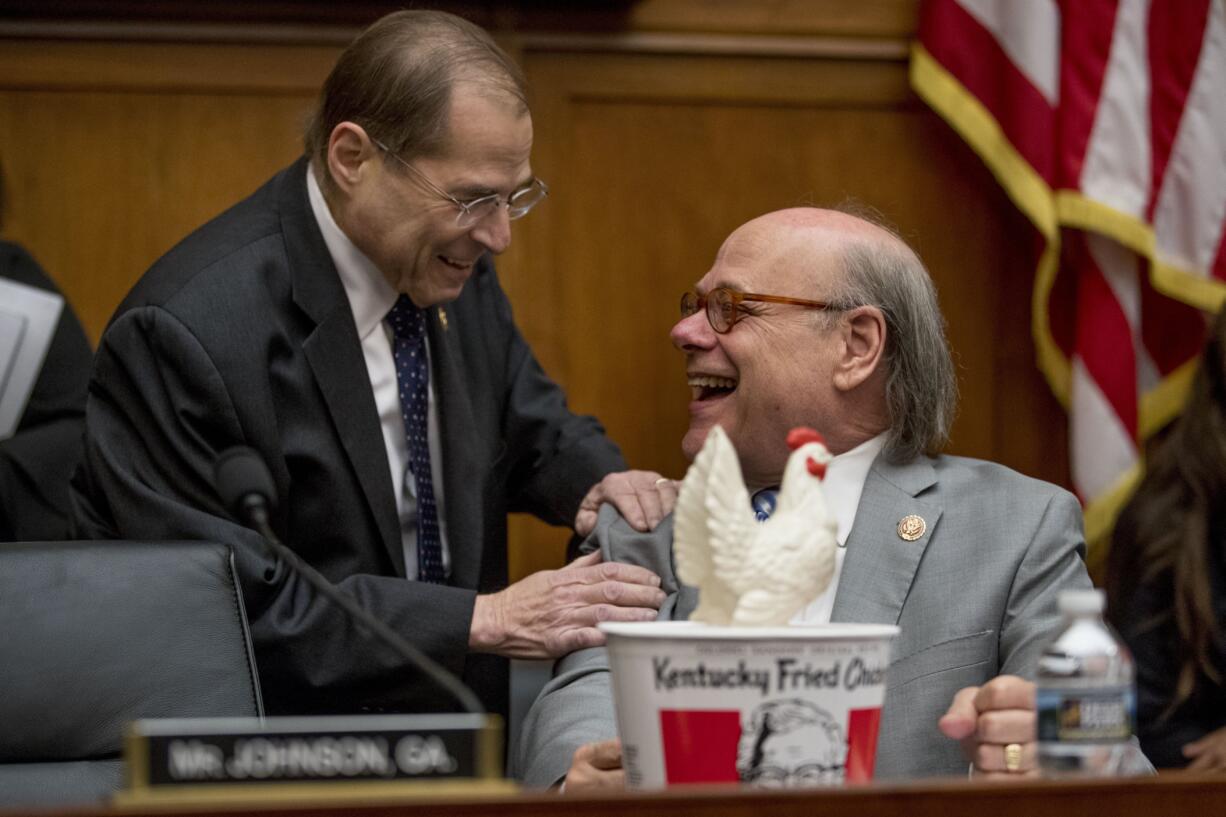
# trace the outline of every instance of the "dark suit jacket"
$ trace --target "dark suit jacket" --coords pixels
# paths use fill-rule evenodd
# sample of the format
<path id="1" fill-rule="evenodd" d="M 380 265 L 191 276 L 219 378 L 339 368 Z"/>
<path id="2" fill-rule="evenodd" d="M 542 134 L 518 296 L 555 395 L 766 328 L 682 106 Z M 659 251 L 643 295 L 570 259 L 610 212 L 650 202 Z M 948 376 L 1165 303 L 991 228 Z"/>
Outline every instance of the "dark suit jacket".
<path id="1" fill-rule="evenodd" d="M 517 329 L 489 258 L 482 259 L 458 301 L 426 312 L 439 409 L 451 568 L 449 587 L 408 582 L 386 453 L 361 347 L 346 296 L 308 203 L 305 158 L 280 173 L 247 199 L 195 232 L 156 263 L 121 304 L 100 344 L 88 402 L 85 462 L 74 483 L 81 534 L 100 537 L 214 539 L 236 546 L 267 710 L 271 713 L 454 709 L 456 705 L 384 648 L 356 632 L 346 618 L 265 554 L 257 536 L 229 519 L 212 486 L 216 454 L 237 443 L 254 447 L 269 465 L 280 501 L 273 524 L 280 538 L 383 621 L 470 683 L 493 711 L 506 712 L 506 661 L 466 653 L 474 596 L 507 585 L 506 513 L 527 510 L 554 524 L 570 524 L 584 493 L 604 474 L 626 466 L 595 420 L 569 413 L 561 390 L 544 374 Z"/>
<path id="2" fill-rule="evenodd" d="M 13 436 L 0 442 L 0 541 L 42 541 L 64 539 L 69 529 L 69 478 L 80 457 L 86 390 L 92 363 L 92 352 L 81 324 L 69 304 L 65 303 L 37 380 Z M 0 277 L 59 294 L 56 286 L 29 253 L 16 244 L 0 241 Z"/>

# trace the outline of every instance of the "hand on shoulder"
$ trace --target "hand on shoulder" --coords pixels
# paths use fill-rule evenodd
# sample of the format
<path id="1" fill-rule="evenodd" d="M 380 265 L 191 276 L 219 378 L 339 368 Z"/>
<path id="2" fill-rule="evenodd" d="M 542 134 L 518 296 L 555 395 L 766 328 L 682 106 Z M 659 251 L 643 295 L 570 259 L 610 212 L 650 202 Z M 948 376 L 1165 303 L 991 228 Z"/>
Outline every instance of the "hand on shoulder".
<path id="1" fill-rule="evenodd" d="M 602 562 L 600 552 L 594 552 L 575 560 L 560 570 L 539 571 L 496 593 L 478 596 L 475 602 L 469 642 L 470 649 L 515 658 L 557 658 L 578 649 L 603 645 L 605 636 L 595 626 L 602 621 L 653 621 L 665 597 L 657 575 L 642 567 L 614 562 Z"/>
<path id="2" fill-rule="evenodd" d="M 631 470 L 607 475 L 592 487 L 582 501 L 575 519 L 575 531 L 581 536 L 587 536 L 595 527 L 600 506 L 606 502 L 614 505 L 631 526 L 642 532 L 653 530 L 665 516 L 672 511 L 676 501 L 679 484 L 652 471 Z"/>

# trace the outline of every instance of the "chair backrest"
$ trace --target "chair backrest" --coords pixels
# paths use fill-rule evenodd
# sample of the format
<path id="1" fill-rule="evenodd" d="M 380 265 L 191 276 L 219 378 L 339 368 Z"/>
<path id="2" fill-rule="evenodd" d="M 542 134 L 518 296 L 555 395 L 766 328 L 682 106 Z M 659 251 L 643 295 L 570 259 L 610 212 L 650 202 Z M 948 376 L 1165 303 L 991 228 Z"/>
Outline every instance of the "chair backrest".
<path id="1" fill-rule="evenodd" d="M 0 544 L 0 805 L 96 801 L 107 796 L 121 781 L 119 756 L 125 724 L 139 718 L 263 715 L 257 672 L 232 554 L 228 546 L 214 543 L 97 541 Z"/>

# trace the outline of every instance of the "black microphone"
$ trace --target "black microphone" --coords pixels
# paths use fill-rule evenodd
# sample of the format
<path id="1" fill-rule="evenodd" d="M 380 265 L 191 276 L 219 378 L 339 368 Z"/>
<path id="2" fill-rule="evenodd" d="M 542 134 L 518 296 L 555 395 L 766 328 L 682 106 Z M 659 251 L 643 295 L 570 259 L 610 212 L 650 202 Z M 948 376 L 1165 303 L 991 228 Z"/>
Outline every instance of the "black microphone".
<path id="1" fill-rule="evenodd" d="M 235 446 L 221 453 L 214 464 L 214 483 L 219 496 L 234 516 L 259 533 L 274 556 L 284 561 L 317 591 L 339 607 L 356 623 L 374 636 L 456 699 L 467 713 L 484 714 L 485 710 L 476 695 L 449 671 L 373 616 L 280 541 L 269 524 L 269 508 L 275 500 L 276 493 L 272 477 L 260 455 L 249 447 Z"/>

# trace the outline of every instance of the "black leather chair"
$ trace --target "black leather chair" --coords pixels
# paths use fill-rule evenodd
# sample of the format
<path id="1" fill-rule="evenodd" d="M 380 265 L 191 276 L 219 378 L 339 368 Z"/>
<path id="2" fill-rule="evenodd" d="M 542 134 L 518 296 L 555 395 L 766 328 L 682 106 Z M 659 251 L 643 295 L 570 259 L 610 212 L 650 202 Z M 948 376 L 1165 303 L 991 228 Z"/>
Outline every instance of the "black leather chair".
<path id="1" fill-rule="evenodd" d="M 227 546 L 213 543 L 102 541 L 0 544 L 0 806 L 99 802 L 122 784 L 120 753 L 125 725 L 134 719 L 164 717 L 261 716 L 262 710 L 256 668 L 232 554 Z"/>

